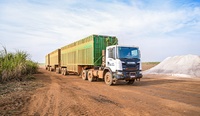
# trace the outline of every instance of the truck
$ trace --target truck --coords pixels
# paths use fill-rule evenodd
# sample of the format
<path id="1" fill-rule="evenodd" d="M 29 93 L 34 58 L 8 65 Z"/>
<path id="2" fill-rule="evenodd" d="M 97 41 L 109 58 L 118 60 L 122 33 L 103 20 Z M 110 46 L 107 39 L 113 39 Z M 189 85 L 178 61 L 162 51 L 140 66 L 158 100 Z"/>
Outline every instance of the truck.
<path id="1" fill-rule="evenodd" d="M 57 73 L 61 73 L 62 75 L 66 75 L 72 73 L 76 73 L 74 74 L 80 75 L 83 80 L 87 80 L 91 82 L 99 79 L 103 79 L 107 85 L 109 85 L 116 84 L 118 80 L 124 80 L 129 84 L 133 84 L 135 80 L 142 78 L 142 72 L 141 74 L 142 69 L 141 64 L 141 56 L 140 52 L 139 47 L 135 46 L 130 46 L 118 45 L 118 39 L 114 36 L 96 35 L 92 35 L 85 38 L 72 43 L 68 45 L 62 47 L 46 55 L 45 61 L 46 63 L 46 69 L 49 69 L 51 71 L 56 71 Z"/>

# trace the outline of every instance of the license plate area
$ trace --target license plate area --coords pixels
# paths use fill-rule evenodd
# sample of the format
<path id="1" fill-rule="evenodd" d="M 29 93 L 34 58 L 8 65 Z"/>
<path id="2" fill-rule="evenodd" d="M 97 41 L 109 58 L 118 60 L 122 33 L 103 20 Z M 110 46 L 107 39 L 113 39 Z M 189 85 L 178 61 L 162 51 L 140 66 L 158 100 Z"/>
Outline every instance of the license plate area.
<path id="1" fill-rule="evenodd" d="M 130 72 L 129 75 L 131 78 L 137 77 L 136 76 L 134 72 Z"/>

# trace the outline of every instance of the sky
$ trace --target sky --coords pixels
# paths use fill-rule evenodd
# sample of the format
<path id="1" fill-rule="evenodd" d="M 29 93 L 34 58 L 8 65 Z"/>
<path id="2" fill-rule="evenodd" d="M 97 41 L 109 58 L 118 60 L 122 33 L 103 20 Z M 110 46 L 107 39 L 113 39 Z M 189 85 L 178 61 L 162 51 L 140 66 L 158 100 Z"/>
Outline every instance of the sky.
<path id="1" fill-rule="evenodd" d="M 0 0 L 0 50 L 3 50 L 3 45 L 10 52 L 14 52 L 18 50 L 25 51 L 30 54 L 31 60 L 41 63 L 45 62 L 45 55 L 53 51 L 66 45 L 91 35 L 94 34 L 116 36 L 118 39 L 118 45 L 132 45 L 139 46 L 143 62 L 154 62 L 161 61 L 168 57 L 179 55 L 185 55 L 189 54 L 200 55 L 200 0 Z"/>

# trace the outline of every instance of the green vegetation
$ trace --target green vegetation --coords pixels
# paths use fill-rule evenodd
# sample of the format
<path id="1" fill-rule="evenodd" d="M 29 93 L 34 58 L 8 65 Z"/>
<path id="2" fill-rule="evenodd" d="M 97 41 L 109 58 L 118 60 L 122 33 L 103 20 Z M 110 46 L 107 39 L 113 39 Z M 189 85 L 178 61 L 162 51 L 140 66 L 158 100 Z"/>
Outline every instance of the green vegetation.
<path id="1" fill-rule="evenodd" d="M 155 64 L 156 65 L 160 63 L 161 62 L 141 62 L 144 64 Z"/>
<path id="2" fill-rule="evenodd" d="M 8 53 L 5 47 L 2 48 L 4 49 L 0 51 L 0 82 L 2 82 L 9 81 L 13 79 L 21 81 L 25 75 L 29 75 L 37 72 L 38 66 L 38 64 L 30 60 L 29 59 L 29 54 L 23 51 L 16 51 L 16 53 Z"/>

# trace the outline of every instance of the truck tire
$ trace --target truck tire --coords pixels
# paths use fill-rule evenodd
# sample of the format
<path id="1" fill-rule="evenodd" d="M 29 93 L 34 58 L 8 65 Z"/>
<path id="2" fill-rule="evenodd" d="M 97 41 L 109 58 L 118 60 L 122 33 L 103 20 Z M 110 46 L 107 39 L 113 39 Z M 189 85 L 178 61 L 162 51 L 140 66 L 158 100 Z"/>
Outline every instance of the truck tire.
<path id="1" fill-rule="evenodd" d="M 87 70 L 83 70 L 81 76 L 83 80 L 87 80 Z"/>
<path id="2" fill-rule="evenodd" d="M 67 68 L 63 68 L 63 75 L 66 75 L 64 76 L 68 75 L 68 73 Z"/>
<path id="3" fill-rule="evenodd" d="M 50 68 L 50 72 L 54 71 L 53 70 L 51 66 Z"/>
<path id="4" fill-rule="evenodd" d="M 60 68 L 56 68 L 56 73 L 59 74 L 60 72 Z"/>
<path id="5" fill-rule="evenodd" d="M 126 83 L 129 84 L 133 84 L 135 82 L 135 78 L 134 80 L 130 80 Z"/>
<path id="6" fill-rule="evenodd" d="M 111 85 L 113 84 L 113 80 L 112 76 L 110 72 L 107 72 L 104 77 L 104 80 L 106 84 L 110 86 Z"/>
<path id="7" fill-rule="evenodd" d="M 88 81 L 92 82 L 94 78 L 93 73 L 92 75 L 92 71 L 88 71 L 88 76 L 87 74 L 88 80 Z"/>
<path id="8" fill-rule="evenodd" d="M 63 75 L 63 68 L 61 68 L 61 75 Z"/>
<path id="9" fill-rule="evenodd" d="M 66 70 L 63 70 L 63 75 L 66 76 Z"/>

